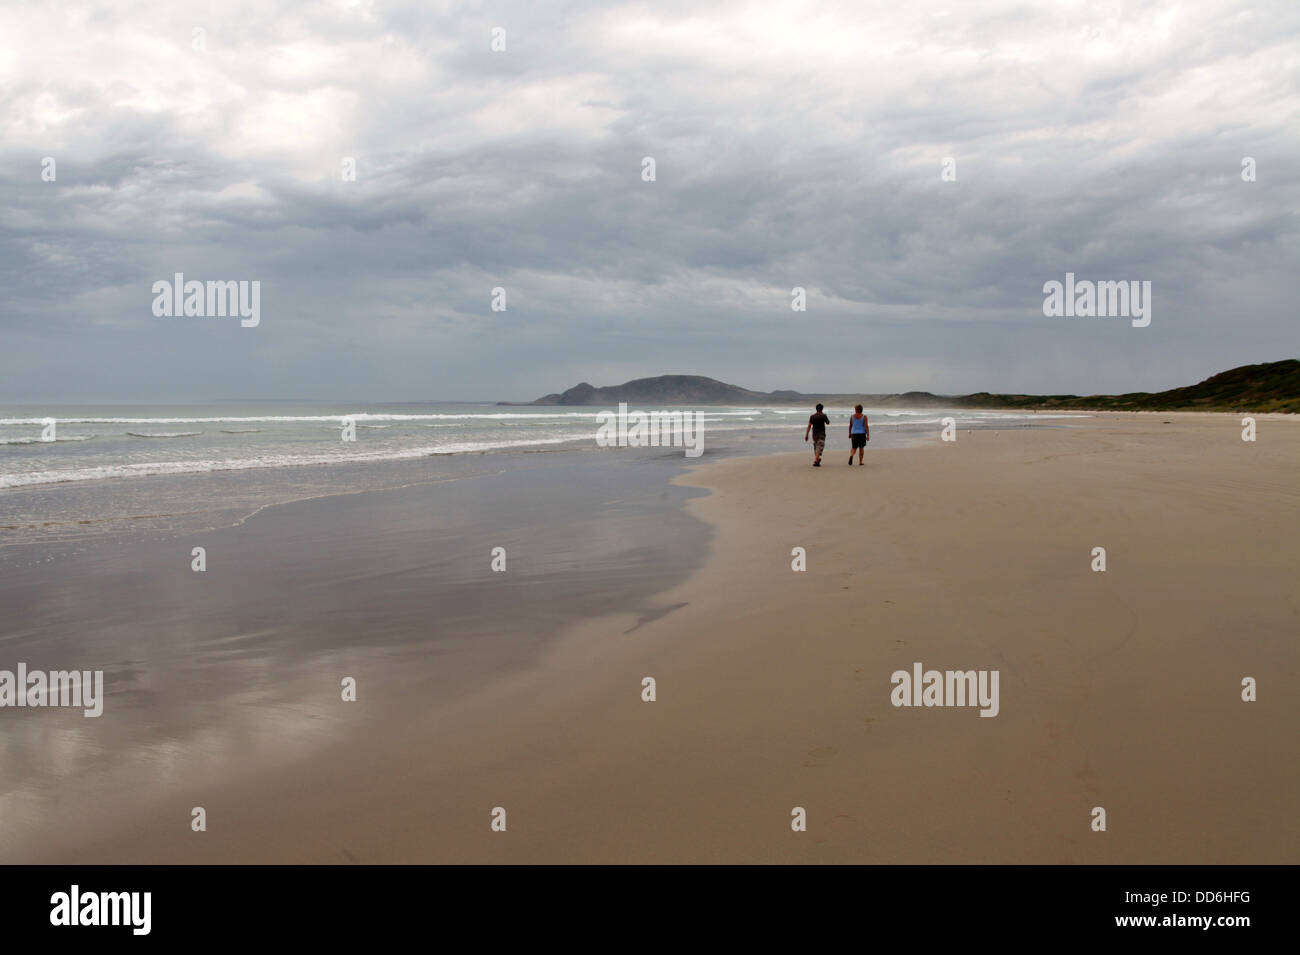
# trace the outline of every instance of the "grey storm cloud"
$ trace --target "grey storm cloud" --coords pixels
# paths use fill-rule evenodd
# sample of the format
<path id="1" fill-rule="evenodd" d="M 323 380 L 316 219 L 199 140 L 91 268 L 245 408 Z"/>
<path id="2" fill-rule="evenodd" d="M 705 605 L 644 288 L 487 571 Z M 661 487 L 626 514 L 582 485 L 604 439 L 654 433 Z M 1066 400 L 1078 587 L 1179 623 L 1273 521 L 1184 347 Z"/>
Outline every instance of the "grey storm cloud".
<path id="1" fill-rule="evenodd" d="M 1300 194 L 1300 5 L 1287 2 L 909 3 L 283 3 L 34 2 L 0 9 L 0 400 L 176 400 L 239 397 L 527 399 L 586 379 L 601 385 L 658 373 L 706 374 L 758 389 L 1098 392 L 1173 387 L 1237 364 L 1295 356 Z M 1118 320 L 1045 318 L 1042 285 L 1070 271 L 1085 279 L 1152 281 L 1153 323 L 1142 330 Z M 151 284 L 179 271 L 189 279 L 260 280 L 263 321 L 253 330 L 224 319 L 154 317 Z M 791 312 L 792 287 L 808 289 L 808 311 Z M 507 289 L 508 311 L 489 310 L 495 286 Z M 642 181 L 644 156 L 655 158 L 656 181 Z M 1256 182 L 1242 180 L 1245 156 L 1256 162 Z M 496 27 L 505 30 L 505 51 L 489 47 Z M 56 161 L 55 181 L 40 176 L 46 156 Z"/>

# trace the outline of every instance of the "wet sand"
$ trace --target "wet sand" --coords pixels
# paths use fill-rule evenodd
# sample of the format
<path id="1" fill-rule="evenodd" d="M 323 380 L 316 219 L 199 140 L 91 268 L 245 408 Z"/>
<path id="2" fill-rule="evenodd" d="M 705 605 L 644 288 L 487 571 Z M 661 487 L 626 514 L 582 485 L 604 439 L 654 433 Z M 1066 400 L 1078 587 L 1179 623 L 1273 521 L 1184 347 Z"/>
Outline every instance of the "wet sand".
<path id="1" fill-rule="evenodd" d="M 0 583 L 0 670 L 103 670 L 106 695 L 102 717 L 86 720 L 79 710 L 0 707 L 0 858 L 13 861 L 114 828 L 132 812 L 189 788 L 225 783 L 312 756 L 344 740 L 364 743 L 413 709 L 442 706 L 516 670 L 535 666 L 544 647 L 577 620 L 630 607 L 649 618 L 659 611 L 647 598 L 685 579 L 705 553 L 708 528 L 682 511 L 680 501 L 701 491 L 669 485 L 684 459 L 655 453 L 621 457 L 574 454 L 486 456 L 458 471 L 444 461 L 431 481 L 357 494 L 335 494 L 255 509 L 231 525 L 176 535 L 92 532 L 81 540 L 12 547 Z M 161 481 L 170 495 L 208 484 L 188 477 Z M 357 703 L 342 703 L 342 679 L 356 680 Z M 195 546 L 205 549 L 206 571 L 193 571 Z M 504 550 L 505 572 L 492 571 L 494 548 Z"/>
<path id="2" fill-rule="evenodd" d="M 1300 421 L 1260 415 L 1258 442 L 1242 442 L 1239 415 L 1109 415 L 1051 430 L 961 431 L 956 442 L 867 452 L 867 468 L 848 467 L 835 439 L 820 470 L 803 453 L 705 463 L 676 482 L 712 491 L 684 507 L 713 531 L 705 564 L 644 601 L 599 600 L 605 569 L 598 562 L 576 568 L 587 584 L 561 598 L 587 618 L 468 693 L 434 694 L 419 679 L 363 678 L 357 704 L 321 694 L 310 713 L 262 708 L 258 733 L 289 740 L 317 715 L 325 727 L 311 745 L 222 778 L 136 776 L 129 792 L 141 809 L 69 827 L 7 852 L 12 862 L 703 862 L 1294 863 L 1300 860 L 1296 565 L 1300 526 Z M 920 662 L 928 669 L 996 669 L 1000 675 L 999 715 L 982 719 L 972 707 L 893 707 L 891 674 Z M 317 568 L 323 549 L 366 531 L 367 494 L 319 512 L 306 533 L 301 513 L 261 532 L 283 542 L 259 566 Z M 381 588 L 358 567 L 344 587 L 371 626 L 410 627 L 394 609 L 419 592 L 419 577 L 389 576 Z M 409 556 L 411 544 L 393 527 L 373 539 Z M 191 807 L 207 809 L 207 832 L 190 831 Z M 1242 677 L 1258 680 L 1258 702 L 1241 701 Z M 807 832 L 791 831 L 792 808 L 807 810 Z M 793 547 L 806 548 L 807 572 L 791 571 Z M 1092 571 L 1092 548 L 1106 547 L 1107 571 Z M 1106 808 L 1107 831 L 1091 830 L 1093 807 Z M 493 808 L 506 809 L 506 832 L 491 830 Z M 656 702 L 642 701 L 644 677 L 656 679 Z M 300 612 L 300 595 L 284 592 L 282 610 Z"/>

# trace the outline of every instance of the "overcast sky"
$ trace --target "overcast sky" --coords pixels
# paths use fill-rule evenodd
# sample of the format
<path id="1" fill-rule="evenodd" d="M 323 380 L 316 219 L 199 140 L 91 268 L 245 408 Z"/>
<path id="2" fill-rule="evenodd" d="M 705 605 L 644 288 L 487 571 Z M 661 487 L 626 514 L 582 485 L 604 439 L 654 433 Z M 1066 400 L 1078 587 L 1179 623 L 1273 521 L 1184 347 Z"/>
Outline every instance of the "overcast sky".
<path id="1" fill-rule="evenodd" d="M 1300 2 L 1273 2 L 891 2 L 802 3 L 600 2 L 108 2 L 3 4 L 0 17 L 0 401 L 195 401 L 223 397 L 521 400 L 589 381 L 599 386 L 662 373 L 704 374 L 759 390 L 1103 392 L 1176 387 L 1239 364 L 1296 357 L 1300 273 Z M 1151 281 L 1152 324 L 1135 329 L 1126 318 L 1045 318 L 1043 284 L 1070 271 L 1080 279 Z M 182 271 L 187 279 L 261 281 L 260 325 L 219 317 L 155 317 L 152 286 Z M 807 312 L 791 311 L 792 287 L 807 288 Z M 506 288 L 506 312 L 490 310 L 496 286 Z M 1242 181 L 1243 158 L 1254 158 L 1256 182 Z M 655 182 L 641 178 L 645 156 L 655 158 Z M 492 50 L 493 28 L 504 29 L 505 51 Z M 55 180 L 42 180 L 43 159 L 54 158 Z M 355 182 L 342 176 L 345 157 L 355 158 Z"/>

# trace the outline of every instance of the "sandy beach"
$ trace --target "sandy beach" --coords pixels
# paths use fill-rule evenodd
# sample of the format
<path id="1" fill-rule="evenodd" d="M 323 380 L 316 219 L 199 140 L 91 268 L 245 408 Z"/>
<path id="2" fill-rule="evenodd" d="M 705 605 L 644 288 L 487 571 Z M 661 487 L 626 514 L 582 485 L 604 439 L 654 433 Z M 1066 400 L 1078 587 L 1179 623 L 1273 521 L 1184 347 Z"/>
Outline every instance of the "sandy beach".
<path id="1" fill-rule="evenodd" d="M 367 728 L 300 757 L 287 745 L 274 764 L 193 785 L 173 780 L 160 798 L 140 779 L 133 812 L 53 835 L 12 861 L 107 862 L 354 862 L 1294 863 L 1300 860 L 1295 566 L 1300 528 L 1300 422 L 1260 415 L 1256 443 L 1242 442 L 1239 415 L 1115 414 L 1072 422 L 1071 427 L 959 432 L 956 440 L 868 453 L 866 468 L 850 467 L 834 432 L 821 470 L 804 453 L 708 461 L 675 480 L 711 492 L 684 505 L 713 531 L 706 562 L 682 583 L 658 594 L 653 608 L 603 614 L 569 630 L 527 667 L 503 674 L 475 693 L 431 706 L 416 693 L 373 687 L 353 707 L 370 707 Z M 997 717 L 966 707 L 894 707 L 890 675 L 918 664 L 938 670 L 998 670 Z M 191 806 L 207 809 L 207 832 L 190 832 Z M 1242 678 L 1258 681 L 1258 701 L 1242 702 Z M 1106 572 L 1092 571 L 1093 547 L 1106 548 Z M 1105 807 L 1107 831 L 1092 831 L 1093 807 Z M 807 831 L 791 830 L 793 808 L 806 810 Z M 807 571 L 791 570 L 795 547 L 806 549 Z M 494 808 L 506 809 L 505 832 L 491 829 Z M 643 678 L 655 678 L 656 701 L 643 701 Z M 293 736 L 294 713 L 283 713 L 283 735 Z"/>

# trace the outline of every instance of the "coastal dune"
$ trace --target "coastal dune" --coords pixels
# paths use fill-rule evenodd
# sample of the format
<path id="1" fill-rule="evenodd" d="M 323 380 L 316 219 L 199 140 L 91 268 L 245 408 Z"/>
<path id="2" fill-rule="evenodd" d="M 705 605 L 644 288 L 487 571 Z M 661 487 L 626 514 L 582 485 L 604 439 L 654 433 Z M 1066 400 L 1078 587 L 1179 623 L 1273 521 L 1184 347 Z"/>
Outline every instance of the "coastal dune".
<path id="1" fill-rule="evenodd" d="M 867 452 L 866 467 L 847 467 L 848 441 L 835 421 L 822 469 L 805 453 L 705 461 L 676 480 L 711 492 L 684 505 L 714 530 L 705 566 L 655 600 L 659 610 L 590 618 L 555 642 L 535 666 L 503 675 L 480 692 L 435 708 L 402 696 L 367 730 L 312 755 L 191 792 L 174 792 L 132 820 L 39 853 L 42 862 L 455 862 L 1294 863 L 1300 860 L 1295 567 L 1300 533 L 1300 424 L 1286 416 L 1258 416 L 1258 440 L 1243 442 L 1239 415 L 1102 414 L 1054 428 L 958 431 L 957 440 Z M 894 706 L 893 673 L 924 670 L 998 671 L 998 714 L 982 718 L 979 706 Z M 209 831 L 193 834 L 185 824 L 193 804 L 207 808 Z M 1257 701 L 1242 701 L 1242 681 L 1257 680 Z M 495 808 L 505 809 L 505 832 L 491 828 Z M 791 829 L 796 808 L 806 813 L 806 832 Z M 805 552 L 807 571 L 792 570 L 796 547 Z M 1098 546 L 1106 549 L 1106 571 L 1093 570 Z M 643 700 L 645 677 L 655 680 L 655 701 Z M 1094 830 L 1095 808 L 1105 809 L 1106 830 Z"/>

